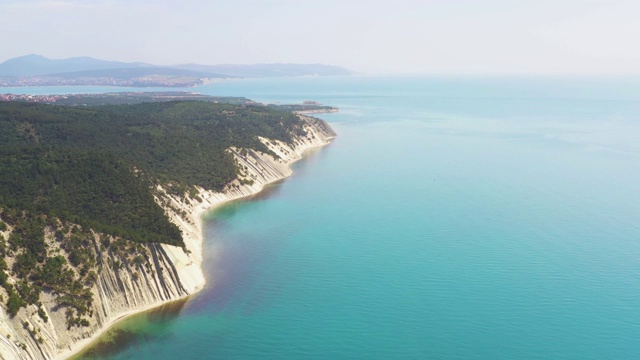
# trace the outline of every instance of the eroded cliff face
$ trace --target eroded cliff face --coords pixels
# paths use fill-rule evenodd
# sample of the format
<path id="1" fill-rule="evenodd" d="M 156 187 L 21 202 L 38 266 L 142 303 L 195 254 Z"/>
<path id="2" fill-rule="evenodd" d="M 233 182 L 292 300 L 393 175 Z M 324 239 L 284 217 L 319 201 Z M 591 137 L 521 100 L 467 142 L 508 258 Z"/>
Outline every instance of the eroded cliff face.
<path id="1" fill-rule="evenodd" d="M 81 341 L 87 339 L 114 320 L 127 314 L 145 309 L 151 306 L 186 296 L 195 291 L 204 283 L 203 278 L 197 283 L 191 279 L 182 279 L 178 273 L 174 261 L 173 249 L 166 249 L 157 244 L 141 245 L 130 242 L 122 242 L 115 246 L 116 240 L 101 234 L 94 234 L 93 243 L 98 260 L 96 278 L 91 287 L 92 299 L 88 313 L 86 325 L 70 325 L 66 313 L 68 307 L 61 304 L 51 292 L 43 292 L 39 298 L 43 306 L 31 305 L 19 310 L 18 314 L 12 318 L 2 309 L 0 315 L 0 354 L 7 359 L 50 359 L 69 352 L 82 345 Z M 108 249 L 104 249 L 102 243 L 105 239 L 113 243 Z M 45 315 L 40 314 L 39 310 L 44 311 Z M 178 252 L 184 254 L 180 247 Z"/>
<path id="2" fill-rule="evenodd" d="M 155 198 L 170 218 L 182 231 L 185 248 L 163 244 L 153 244 L 143 245 L 93 232 L 89 229 L 83 229 L 90 236 L 86 241 L 96 259 L 96 273 L 90 284 L 92 299 L 86 317 L 89 323 L 69 326 L 68 307 L 60 304 L 55 295 L 44 291 L 40 298 L 42 306 L 32 305 L 20 309 L 15 318 L 8 315 L 4 307 L 0 307 L 0 359 L 41 359 L 64 358 L 85 346 L 102 331 L 119 318 L 175 300 L 183 298 L 200 290 L 206 283 L 201 267 L 203 239 L 202 216 L 206 211 L 223 202 L 255 194 L 268 184 L 291 175 L 290 164 L 301 158 L 305 150 L 326 144 L 336 135 L 325 122 L 311 117 L 299 115 L 304 122 L 303 131 L 296 135 L 292 145 L 264 138 L 260 139 L 276 156 L 247 149 L 227 149 L 234 157 L 240 169 L 240 176 L 219 193 L 198 187 L 196 193 L 183 198 L 171 194 L 161 186 L 156 189 Z M 52 229 L 45 229 L 48 251 L 70 256 L 57 244 Z M 0 295 L 6 300 L 7 293 L 0 289 Z M 11 232 L 10 227 L 4 234 L 6 239 Z M 15 280 L 8 273 L 10 282 Z"/>

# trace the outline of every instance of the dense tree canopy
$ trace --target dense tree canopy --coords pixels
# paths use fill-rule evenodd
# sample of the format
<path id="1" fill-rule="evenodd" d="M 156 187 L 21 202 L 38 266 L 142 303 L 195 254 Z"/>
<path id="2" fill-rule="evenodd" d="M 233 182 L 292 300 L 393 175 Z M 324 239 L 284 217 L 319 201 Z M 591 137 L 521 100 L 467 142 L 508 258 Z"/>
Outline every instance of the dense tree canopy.
<path id="1" fill-rule="evenodd" d="M 36 305 L 41 319 L 48 321 L 40 299 L 42 290 L 55 295 L 57 306 L 64 308 L 68 327 L 89 325 L 93 297 L 91 289 L 97 278 L 96 271 L 105 264 L 101 254 L 107 252 L 115 257 L 105 263 L 116 269 L 127 263 L 136 271 L 146 271 L 143 265 L 147 261 L 144 243 L 159 242 L 183 246 L 181 234 L 154 199 L 155 185 L 161 184 L 178 196 L 197 186 L 219 191 L 237 176 L 238 170 L 232 156 L 225 151 L 231 146 L 270 152 L 259 140 L 259 136 L 291 143 L 292 135 L 303 134 L 302 121 L 291 113 L 267 107 L 182 101 L 84 107 L 57 106 L 19 102 L 0 102 L 0 231 L 12 230 L 7 237 L 0 233 L 0 284 L 6 292 L 5 303 L 7 313 L 14 317 L 27 304 Z M 61 248 L 49 247 L 53 239 Z M 10 274 L 16 281 L 8 281 Z"/>
<path id="2" fill-rule="evenodd" d="M 195 185 L 210 189 L 219 190 L 236 177 L 238 171 L 232 157 L 225 150 L 232 146 L 270 152 L 258 139 L 258 135 L 291 143 L 292 134 L 302 133 L 302 122 L 293 114 L 260 106 L 248 106 L 199 102 L 163 102 L 93 107 L 72 107 L 12 102 L 0 102 L 0 206 L 51 215 L 104 232 L 142 242 L 162 242 L 181 245 L 180 233 L 154 201 L 151 190 L 153 183 L 171 184 L 174 191 L 182 192 Z"/>

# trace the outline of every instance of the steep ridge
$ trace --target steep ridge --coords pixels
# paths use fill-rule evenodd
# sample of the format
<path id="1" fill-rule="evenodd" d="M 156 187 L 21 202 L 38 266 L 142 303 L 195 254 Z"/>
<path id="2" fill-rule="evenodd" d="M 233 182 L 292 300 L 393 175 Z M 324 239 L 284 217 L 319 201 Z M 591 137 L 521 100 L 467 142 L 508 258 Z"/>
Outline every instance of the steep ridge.
<path id="1" fill-rule="evenodd" d="M 100 269 L 92 288 L 93 298 L 89 312 L 90 323 L 85 327 L 68 326 L 63 309 L 55 302 L 52 294 L 44 293 L 41 298 L 42 308 L 32 305 L 21 309 L 13 319 L 0 307 L 0 357 L 4 359 L 47 359 L 68 357 L 84 347 L 117 320 L 134 313 L 189 296 L 203 288 L 205 280 L 202 270 L 203 227 L 202 217 L 205 212 L 221 203 L 258 193 L 266 185 L 291 175 L 290 164 L 300 159 L 306 150 L 327 144 L 336 135 L 325 122 L 315 118 L 299 115 L 304 122 L 304 135 L 295 136 L 292 145 L 264 138 L 259 138 L 277 157 L 249 149 L 231 148 L 227 150 L 232 154 L 241 171 L 240 176 L 220 192 L 197 188 L 197 194 L 181 198 L 170 193 L 161 186 L 157 186 L 155 199 L 165 210 L 166 215 L 181 229 L 185 248 L 164 244 L 135 245 L 135 258 L 132 254 L 133 245 L 127 243 L 120 249 L 105 249 L 104 242 L 117 240 L 90 230 L 93 237 L 93 245 Z M 47 240 L 53 248 L 54 234 L 47 234 Z M 3 234 L 7 237 L 11 229 Z"/>

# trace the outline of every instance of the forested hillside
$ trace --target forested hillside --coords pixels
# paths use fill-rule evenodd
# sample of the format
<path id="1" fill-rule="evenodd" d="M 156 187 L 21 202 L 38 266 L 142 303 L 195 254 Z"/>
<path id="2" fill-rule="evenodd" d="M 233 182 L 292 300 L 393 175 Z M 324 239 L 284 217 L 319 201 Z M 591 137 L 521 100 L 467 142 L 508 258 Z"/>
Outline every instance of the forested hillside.
<path id="1" fill-rule="evenodd" d="M 293 135 L 304 135 L 303 121 L 292 113 L 261 106 L 221 104 L 193 101 L 179 101 L 88 107 L 75 107 L 17 102 L 0 102 L 0 287 L 0 299 L 12 317 L 29 304 L 34 304 L 43 320 L 47 321 L 41 298 L 42 291 L 54 294 L 56 307 L 64 308 L 67 326 L 88 326 L 93 314 L 91 308 L 94 298 L 91 289 L 102 266 L 118 269 L 123 266 L 149 270 L 150 252 L 143 244 L 160 242 L 183 247 L 182 233 L 153 198 L 158 184 L 175 195 L 195 197 L 195 185 L 212 190 L 221 190 L 238 175 L 236 160 L 225 150 L 231 147 L 254 149 L 276 156 L 257 137 L 263 137 L 290 143 Z M 110 254 L 106 263 L 103 254 Z"/>
<path id="2" fill-rule="evenodd" d="M 150 103 L 83 108 L 7 102 L 0 105 L 0 206 L 53 216 L 115 235 L 121 235 L 140 242 L 180 243 L 180 232 L 164 216 L 162 209 L 154 202 L 150 188 L 159 182 L 181 195 L 195 185 L 210 189 L 219 190 L 236 177 L 237 169 L 232 157 L 224 150 L 232 146 L 269 152 L 257 136 L 291 142 L 291 133 L 302 132 L 301 121 L 293 114 L 257 106 L 243 106 L 202 102 L 182 102 Z"/>

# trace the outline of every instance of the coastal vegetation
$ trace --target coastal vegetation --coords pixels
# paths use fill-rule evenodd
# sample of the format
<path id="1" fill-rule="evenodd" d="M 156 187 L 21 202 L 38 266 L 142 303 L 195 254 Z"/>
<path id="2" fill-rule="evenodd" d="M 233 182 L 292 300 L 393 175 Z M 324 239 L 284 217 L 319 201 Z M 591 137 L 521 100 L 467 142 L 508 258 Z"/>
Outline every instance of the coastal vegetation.
<path id="1" fill-rule="evenodd" d="M 220 191 L 238 176 L 240 170 L 227 148 L 252 149 L 278 157 L 260 141 L 260 137 L 291 143 L 294 137 L 306 134 L 301 119 L 292 113 L 264 106 L 241 105 L 194 101 L 171 101 L 122 105 L 110 105 L 91 107 L 75 107 L 17 102 L 0 102 L 0 256 L 0 294 L 8 314 L 15 316 L 22 307 L 31 304 L 38 306 L 38 315 L 46 322 L 47 316 L 41 305 L 41 293 L 53 294 L 58 308 L 64 309 L 68 326 L 88 326 L 93 298 L 91 290 L 102 265 L 117 269 L 126 266 L 148 272 L 149 254 L 144 244 L 157 243 L 184 246 L 180 230 L 168 217 L 157 200 L 159 187 L 180 198 L 196 198 L 195 187 Z M 109 254 L 108 261 L 102 258 L 105 253 Z"/>

